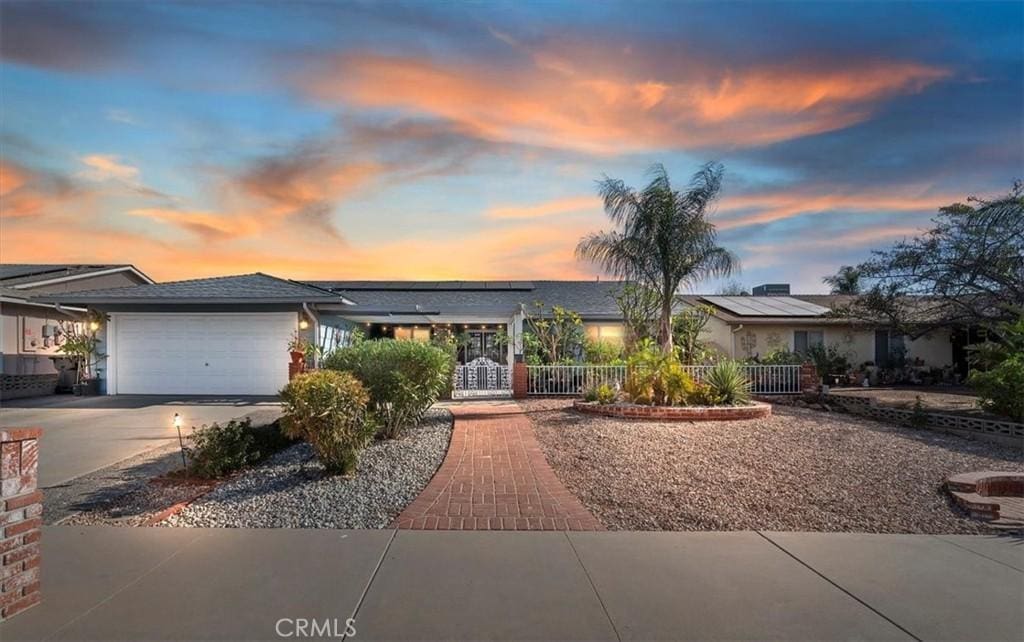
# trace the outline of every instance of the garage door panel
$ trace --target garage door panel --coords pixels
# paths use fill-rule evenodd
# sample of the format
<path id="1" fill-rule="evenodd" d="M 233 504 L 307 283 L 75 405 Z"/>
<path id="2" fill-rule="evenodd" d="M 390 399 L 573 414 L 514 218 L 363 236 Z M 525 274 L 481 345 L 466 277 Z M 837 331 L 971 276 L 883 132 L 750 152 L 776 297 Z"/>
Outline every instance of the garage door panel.
<path id="1" fill-rule="evenodd" d="M 116 364 L 117 392 L 124 394 L 241 394 L 274 395 L 287 381 L 287 343 L 296 326 L 297 316 L 293 313 L 266 314 L 147 314 L 118 316 L 116 327 Z"/>

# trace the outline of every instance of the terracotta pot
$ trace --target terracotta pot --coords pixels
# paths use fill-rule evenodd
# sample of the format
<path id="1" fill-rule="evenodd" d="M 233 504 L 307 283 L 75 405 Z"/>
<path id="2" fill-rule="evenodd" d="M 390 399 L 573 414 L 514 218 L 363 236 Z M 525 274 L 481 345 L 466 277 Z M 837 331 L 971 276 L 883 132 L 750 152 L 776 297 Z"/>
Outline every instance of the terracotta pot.
<path id="1" fill-rule="evenodd" d="M 297 364 L 303 362 L 305 358 L 305 353 L 301 351 L 291 351 L 290 354 L 293 363 Z"/>

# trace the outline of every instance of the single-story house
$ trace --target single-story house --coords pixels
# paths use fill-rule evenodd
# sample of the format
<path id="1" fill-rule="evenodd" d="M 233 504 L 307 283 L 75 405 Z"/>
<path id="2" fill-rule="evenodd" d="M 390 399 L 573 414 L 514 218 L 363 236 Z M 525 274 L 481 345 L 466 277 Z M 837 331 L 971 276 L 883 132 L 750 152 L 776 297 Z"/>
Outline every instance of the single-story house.
<path id="1" fill-rule="evenodd" d="M 466 336 L 458 357 L 463 364 L 481 357 L 510 364 L 521 354 L 525 315 L 538 313 L 534 303 L 543 303 L 542 314 L 557 305 L 579 313 L 589 339 L 621 342 L 625 329 L 614 297 L 623 284 L 616 281 L 294 281 L 258 274 L 139 285 L 40 297 L 41 302 L 91 309 L 104 313 L 108 320 L 101 331 L 106 362 L 102 369 L 106 394 L 274 394 L 288 379 L 286 342 L 297 332 L 329 348 L 344 342 L 356 329 L 367 336 L 426 341 L 441 328 Z M 851 362 L 885 362 L 900 344 L 907 349 L 908 359 L 920 358 L 926 365 L 940 367 L 953 363 L 952 335 L 944 329 L 912 341 L 878 328 L 829 315 L 835 297 L 787 295 L 775 290 L 771 296 L 684 296 L 679 305 L 709 305 L 716 312 L 706 328 L 707 338 L 726 354 L 742 359 L 784 348 L 798 351 L 818 342 L 839 343 L 851 353 Z M 496 340 L 503 329 L 507 343 Z"/>
<path id="2" fill-rule="evenodd" d="M 77 291 L 134 286 L 154 282 L 149 277 L 131 265 L 31 264 L 1 264 L 0 269 L 0 374 L 13 376 L 22 375 L 50 375 L 58 373 L 52 358 L 58 354 L 62 341 L 58 321 L 72 321 L 80 318 L 86 309 L 38 301 L 40 295 L 61 295 Z"/>

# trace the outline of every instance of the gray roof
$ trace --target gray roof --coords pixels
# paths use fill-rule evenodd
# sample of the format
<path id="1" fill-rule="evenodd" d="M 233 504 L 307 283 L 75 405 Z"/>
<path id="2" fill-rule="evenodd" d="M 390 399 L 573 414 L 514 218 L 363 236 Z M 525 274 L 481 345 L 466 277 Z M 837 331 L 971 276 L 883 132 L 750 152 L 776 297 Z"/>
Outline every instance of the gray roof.
<path id="1" fill-rule="evenodd" d="M 343 299 L 339 295 L 308 284 L 282 279 L 261 273 L 218 277 L 139 285 L 135 286 L 40 296 L 37 300 L 69 304 L 205 304 L 238 303 L 341 303 Z"/>
<path id="2" fill-rule="evenodd" d="M 558 305 L 577 312 L 585 318 L 619 318 L 620 314 L 614 299 L 615 294 L 624 284 L 619 281 L 564 281 L 540 280 L 531 281 L 308 281 L 312 285 L 338 292 L 358 304 L 352 308 L 352 313 L 377 314 L 418 312 L 425 314 L 513 313 L 522 305 L 532 308 L 534 302 L 542 302 L 547 309 L 552 305 Z"/>
<path id="3" fill-rule="evenodd" d="M 9 286 L 46 281 L 65 277 L 85 275 L 93 273 L 119 269 L 129 269 L 139 271 L 130 264 L 0 264 L 0 285 Z"/>

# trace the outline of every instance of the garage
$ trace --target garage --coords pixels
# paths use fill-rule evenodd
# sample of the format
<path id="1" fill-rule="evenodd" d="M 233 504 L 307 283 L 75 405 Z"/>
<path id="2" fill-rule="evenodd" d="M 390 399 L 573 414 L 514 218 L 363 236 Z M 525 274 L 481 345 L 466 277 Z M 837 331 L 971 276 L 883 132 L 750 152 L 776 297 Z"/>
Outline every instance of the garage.
<path id="1" fill-rule="evenodd" d="M 98 371 L 101 389 L 107 394 L 156 395 L 276 395 L 289 380 L 288 344 L 297 330 L 307 341 L 317 338 L 321 305 L 330 305 L 331 309 L 352 304 L 348 299 L 325 289 L 260 273 L 256 273 L 50 295 L 38 298 L 49 303 L 85 308 L 99 319 L 93 332 L 100 341 Z"/>
<path id="2" fill-rule="evenodd" d="M 287 343 L 297 324 L 297 314 L 288 312 L 251 314 L 208 313 L 200 314 L 111 314 L 110 331 L 114 338 L 110 350 L 114 367 L 110 377 L 117 394 L 200 394 L 227 395 L 275 395 L 288 381 Z"/>

